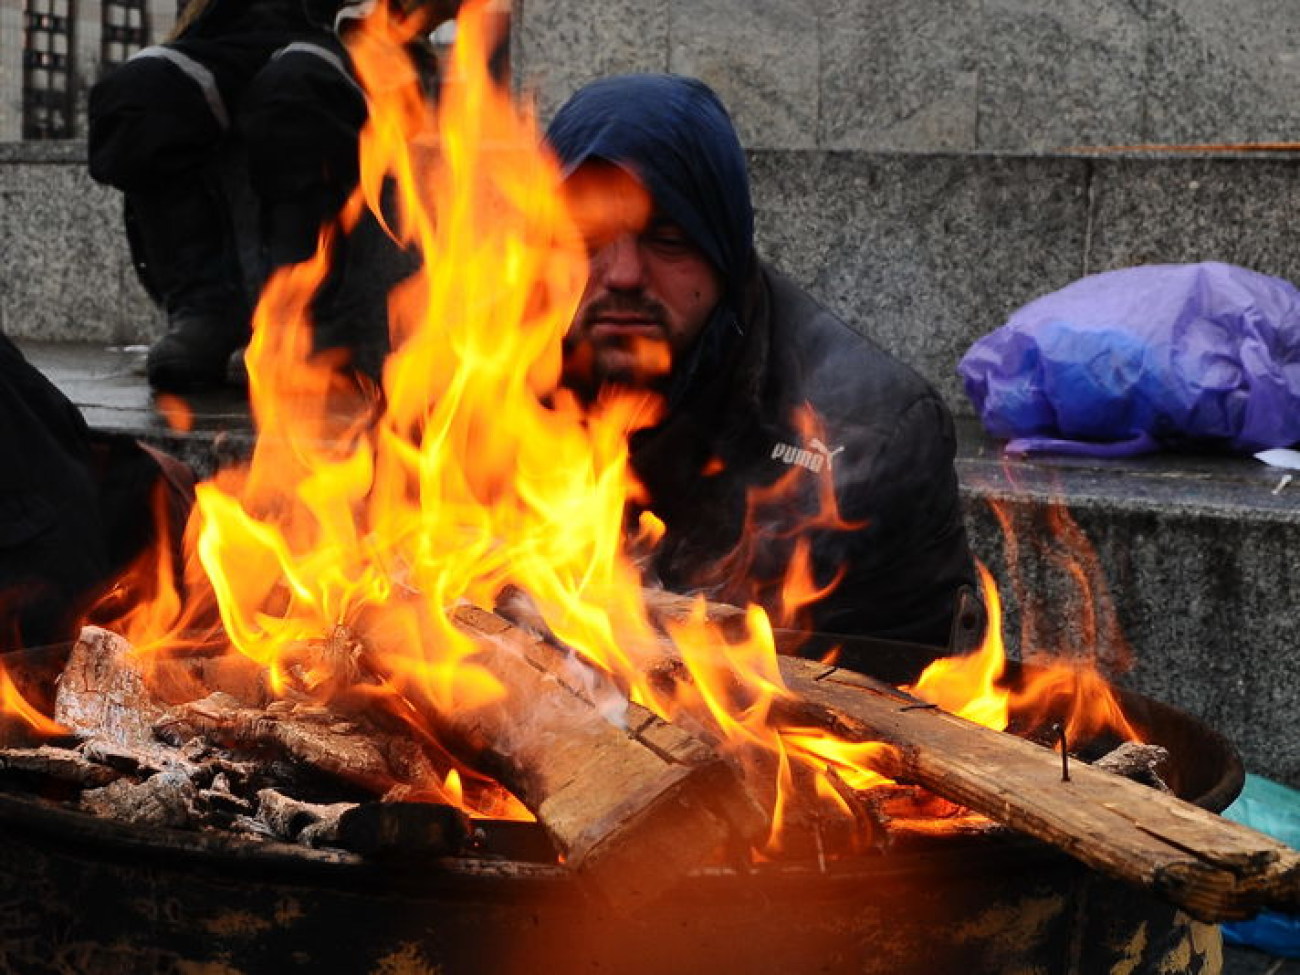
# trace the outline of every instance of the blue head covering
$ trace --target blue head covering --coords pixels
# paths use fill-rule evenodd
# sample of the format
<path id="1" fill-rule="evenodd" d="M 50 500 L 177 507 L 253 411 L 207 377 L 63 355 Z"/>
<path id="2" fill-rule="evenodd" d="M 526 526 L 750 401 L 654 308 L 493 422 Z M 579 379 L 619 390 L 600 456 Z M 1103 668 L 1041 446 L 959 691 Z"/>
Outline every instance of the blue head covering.
<path id="1" fill-rule="evenodd" d="M 589 161 L 604 161 L 630 170 L 643 182 L 660 212 L 679 225 L 721 273 L 733 300 L 750 264 L 753 242 L 753 214 L 744 155 L 730 117 L 715 93 L 701 81 L 678 76 L 646 74 L 609 77 L 593 82 L 578 91 L 557 111 L 546 136 L 568 175 Z"/>

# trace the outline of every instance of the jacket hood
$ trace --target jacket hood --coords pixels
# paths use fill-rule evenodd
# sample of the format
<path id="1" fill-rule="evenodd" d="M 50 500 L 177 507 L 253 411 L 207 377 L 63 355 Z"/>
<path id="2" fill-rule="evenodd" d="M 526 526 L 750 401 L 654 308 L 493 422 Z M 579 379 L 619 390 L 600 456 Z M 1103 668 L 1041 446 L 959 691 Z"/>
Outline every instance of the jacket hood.
<path id="1" fill-rule="evenodd" d="M 584 86 L 561 107 L 548 129 L 547 139 L 561 161 L 566 177 L 588 161 L 604 161 L 630 170 L 646 187 L 659 210 L 680 226 L 721 272 L 733 302 L 750 266 L 753 243 L 753 214 L 744 154 L 729 115 L 715 93 L 701 81 L 681 76 L 645 74 L 608 77 Z"/>

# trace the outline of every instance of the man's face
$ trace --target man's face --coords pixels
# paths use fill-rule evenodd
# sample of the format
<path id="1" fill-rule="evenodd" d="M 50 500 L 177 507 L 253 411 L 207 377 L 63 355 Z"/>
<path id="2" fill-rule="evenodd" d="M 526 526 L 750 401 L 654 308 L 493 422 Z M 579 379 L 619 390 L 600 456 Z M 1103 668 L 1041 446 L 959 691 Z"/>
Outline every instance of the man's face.
<path id="1" fill-rule="evenodd" d="M 647 195 L 633 177 L 615 166 L 586 166 L 571 178 L 570 190 L 590 251 L 590 275 L 565 343 L 569 370 L 580 385 L 612 384 L 637 387 L 653 386 L 666 375 L 673 360 L 693 344 L 722 296 L 723 286 L 718 271 L 680 227 L 654 211 Z"/>

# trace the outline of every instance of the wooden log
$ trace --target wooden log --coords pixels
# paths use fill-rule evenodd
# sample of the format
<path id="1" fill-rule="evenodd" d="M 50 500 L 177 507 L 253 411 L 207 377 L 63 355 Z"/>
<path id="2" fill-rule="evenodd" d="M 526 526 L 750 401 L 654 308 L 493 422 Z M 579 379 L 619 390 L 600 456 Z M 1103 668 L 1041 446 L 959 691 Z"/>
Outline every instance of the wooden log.
<path id="1" fill-rule="evenodd" d="M 34 785 L 37 792 L 48 792 L 51 785 L 62 785 L 81 789 L 103 786 L 121 777 L 121 772 L 93 760 L 76 751 L 50 746 L 41 746 L 36 748 L 17 748 L 0 750 L 0 779 L 18 779 Z"/>
<path id="2" fill-rule="evenodd" d="M 341 721 L 325 707 L 285 705 L 274 709 L 247 708 L 228 695 L 218 691 L 206 698 L 169 709 L 156 722 L 158 734 L 175 743 L 197 736 L 240 752 L 266 751 L 286 757 L 335 779 L 380 795 L 399 783 L 420 788 L 434 786 L 440 781 L 435 767 L 416 740 L 376 729 L 356 720 Z"/>
<path id="3" fill-rule="evenodd" d="M 895 747 L 882 751 L 875 770 L 898 781 L 916 783 L 937 794 L 1059 848 L 1102 873 L 1156 893 L 1201 920 L 1213 922 L 1248 917 L 1266 907 L 1293 912 L 1300 910 L 1300 853 L 1278 841 L 1178 799 L 1116 775 L 1075 762 L 1066 781 L 1058 753 L 1015 736 L 987 729 L 942 711 L 921 705 L 892 687 L 859 674 L 800 659 L 781 658 L 780 670 L 798 702 L 792 706 L 801 721 L 810 720 L 851 740 L 878 740 Z"/>
<path id="4" fill-rule="evenodd" d="M 659 626 L 664 628 L 668 624 L 683 624 L 699 612 L 700 597 L 692 597 L 653 587 L 642 587 L 642 598 L 649 618 Z M 729 604 L 706 601 L 704 607 L 705 620 L 727 637 L 736 638 L 744 636 L 746 629 L 746 615 L 744 610 Z"/>
<path id="5" fill-rule="evenodd" d="M 89 626 L 83 628 L 59 679 L 55 698 L 54 719 L 79 736 L 103 739 L 130 750 L 147 751 L 154 743 L 153 726 L 166 712 L 167 704 L 151 691 L 146 680 L 144 663 L 125 639 L 107 630 Z"/>
<path id="6" fill-rule="evenodd" d="M 575 678 L 573 658 L 485 610 L 466 605 L 452 612 L 454 625 L 474 640 L 480 651 L 472 659 L 508 688 L 508 695 L 488 705 L 451 714 L 431 714 L 443 739 L 463 761 L 509 788 L 546 828 L 565 862 L 597 893 L 619 908 L 627 910 L 663 894 L 691 870 L 714 860 L 722 849 L 752 842 L 765 828 L 764 818 L 729 765 L 701 741 L 636 704 L 626 703 L 622 728 L 609 720 Z"/>

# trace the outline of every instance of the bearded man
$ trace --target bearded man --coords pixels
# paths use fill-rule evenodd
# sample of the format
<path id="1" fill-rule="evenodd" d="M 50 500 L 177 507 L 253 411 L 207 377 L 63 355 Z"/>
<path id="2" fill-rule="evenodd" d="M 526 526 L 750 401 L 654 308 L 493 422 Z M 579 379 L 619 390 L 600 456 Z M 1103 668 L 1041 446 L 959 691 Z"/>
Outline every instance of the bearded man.
<path id="1" fill-rule="evenodd" d="M 591 275 L 566 341 L 566 383 L 593 404 L 612 387 L 653 388 L 663 396 L 663 419 L 631 436 L 631 466 L 645 489 L 645 504 L 667 530 L 653 557 L 652 570 L 664 587 L 729 602 L 762 604 L 779 624 L 925 645 L 940 653 L 971 648 L 983 630 L 984 616 L 958 495 L 953 420 L 939 395 L 922 377 L 834 315 L 754 252 L 752 205 L 743 151 L 727 112 L 714 92 L 697 80 L 665 75 L 635 75 L 601 79 L 579 90 L 558 112 L 547 130 L 588 243 Z M 786 582 L 800 575 L 819 596 L 805 606 L 787 594 Z M 866 659 L 841 662 L 870 670 Z"/>

